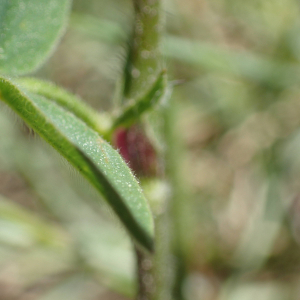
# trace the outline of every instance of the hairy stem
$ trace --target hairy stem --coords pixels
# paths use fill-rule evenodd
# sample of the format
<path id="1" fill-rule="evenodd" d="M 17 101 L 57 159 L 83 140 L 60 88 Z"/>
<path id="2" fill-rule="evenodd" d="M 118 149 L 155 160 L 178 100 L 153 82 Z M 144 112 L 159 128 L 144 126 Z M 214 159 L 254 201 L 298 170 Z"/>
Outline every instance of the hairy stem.
<path id="1" fill-rule="evenodd" d="M 115 126 L 126 123 L 130 118 L 130 122 L 135 121 L 131 119 L 132 114 L 137 114 L 140 120 L 141 113 L 154 106 L 157 101 L 154 100 L 158 92 L 163 93 L 163 89 L 156 87 L 156 83 L 164 85 L 164 80 L 162 72 L 163 66 L 162 57 L 160 47 L 163 28 L 161 2 L 160 0 L 133 0 L 135 15 L 133 30 L 129 46 L 127 59 L 124 71 L 123 100 L 123 104 L 132 103 L 132 106 L 125 108 L 125 114 L 120 116 L 116 121 Z M 157 247 L 153 256 L 136 249 L 137 257 L 137 263 L 139 290 L 137 300 L 146 300 L 155 299 L 157 288 L 161 285 L 158 280 L 159 272 L 152 270 L 152 263 L 161 255 L 161 248 Z M 156 243 L 159 247 L 161 240 L 160 229 L 164 226 L 158 226 L 157 238 Z"/>
<path id="2" fill-rule="evenodd" d="M 135 12 L 135 21 L 132 35 L 129 47 L 127 62 L 125 66 L 125 78 L 123 94 L 125 99 L 134 99 L 143 95 L 155 81 L 162 69 L 162 59 L 160 47 L 163 27 L 162 23 L 161 4 L 159 0 L 135 0 L 133 1 Z"/>

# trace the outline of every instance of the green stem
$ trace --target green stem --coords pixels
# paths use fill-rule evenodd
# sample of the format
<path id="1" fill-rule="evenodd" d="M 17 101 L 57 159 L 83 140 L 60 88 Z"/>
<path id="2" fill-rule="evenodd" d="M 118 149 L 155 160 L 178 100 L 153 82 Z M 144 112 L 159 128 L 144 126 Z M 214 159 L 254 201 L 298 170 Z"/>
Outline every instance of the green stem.
<path id="1" fill-rule="evenodd" d="M 189 247 L 190 235 L 192 230 L 189 225 L 191 221 L 188 212 L 189 207 L 188 198 L 184 186 L 183 179 L 181 175 L 181 168 L 182 146 L 176 125 L 177 124 L 179 107 L 175 100 L 171 98 L 165 111 L 165 132 L 166 146 L 165 161 L 166 177 L 168 178 L 170 186 L 170 200 L 168 210 L 170 221 L 172 225 L 170 233 L 172 240 L 172 250 L 174 259 L 173 274 L 174 272 L 173 285 L 173 300 L 184 300 L 183 288 L 183 284 L 186 277 L 187 269 L 186 253 Z"/>
<path id="2" fill-rule="evenodd" d="M 162 23 L 161 4 L 159 0 L 135 0 L 133 1 L 135 12 L 135 22 L 132 37 L 130 44 L 127 62 L 125 68 L 125 75 L 123 95 L 127 100 L 141 97 L 154 83 L 162 69 L 162 59 L 160 47 L 163 27 Z"/>
<path id="3" fill-rule="evenodd" d="M 123 125 L 130 125 L 141 119 L 141 115 L 149 109 L 153 107 L 158 102 L 166 87 L 164 72 L 162 72 L 163 67 L 162 58 L 160 47 L 163 27 L 162 24 L 162 12 L 160 0 L 133 0 L 133 4 L 135 12 L 135 18 L 133 31 L 128 51 L 128 55 L 124 73 L 124 82 L 122 98 L 123 104 L 127 105 L 123 111 L 114 121 L 113 128 Z M 144 267 L 145 263 L 156 259 L 161 253 L 158 246 L 153 257 L 137 250 L 137 259 L 138 279 L 139 287 L 138 300 L 144 300 L 153 299 L 155 291 L 159 285 L 157 278 L 158 273 L 153 273 Z M 159 233 L 156 241 L 159 246 L 161 241 Z M 150 283 L 153 278 L 154 283 Z M 162 94 L 157 96 L 158 92 Z"/>
<path id="4" fill-rule="evenodd" d="M 153 295 L 152 300 L 173 300 L 172 289 L 174 278 L 173 270 L 174 262 L 172 253 L 171 248 L 171 225 L 170 215 L 167 208 L 163 213 L 156 217 L 155 244 L 155 255 L 153 259 L 153 273 L 155 281 L 155 291 Z M 168 199 L 164 199 L 167 201 L 166 206 L 168 206 Z"/>

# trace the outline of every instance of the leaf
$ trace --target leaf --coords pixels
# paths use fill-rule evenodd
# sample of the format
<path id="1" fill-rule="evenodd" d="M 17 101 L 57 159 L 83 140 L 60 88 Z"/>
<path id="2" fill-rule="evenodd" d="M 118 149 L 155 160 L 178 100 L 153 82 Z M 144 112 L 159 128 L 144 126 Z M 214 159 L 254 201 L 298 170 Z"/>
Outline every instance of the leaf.
<path id="1" fill-rule="evenodd" d="M 63 32 L 66 24 L 66 20 L 70 7 L 70 0 L 0 0 L 0 70 L 1 74 L 18 75 L 34 71 L 50 54 Z"/>
<path id="2" fill-rule="evenodd" d="M 149 110 L 154 108 L 157 103 L 161 100 L 167 91 L 166 72 L 164 69 L 158 76 L 156 80 L 148 92 L 139 99 L 130 101 L 124 106 L 122 111 L 116 116 L 112 126 L 112 130 L 120 126 L 129 126 L 138 121 L 143 114 Z"/>
<path id="3" fill-rule="evenodd" d="M 83 121 L 92 128 L 101 134 L 105 134 L 110 125 L 110 119 L 107 114 L 100 114 L 94 110 L 88 105 L 79 98 L 60 87 L 50 82 L 49 82 L 35 78 L 31 78 L 25 77 L 17 80 L 18 84 L 19 83 L 32 93 L 40 95 L 52 100 L 67 110 L 71 112 L 76 116 Z"/>
<path id="4" fill-rule="evenodd" d="M 0 81 L 0 98 L 5 102 L 18 114 L 24 119 L 26 123 L 38 133 L 75 167 L 106 199 L 119 217 L 129 232 L 138 242 L 149 250 L 153 249 L 153 219 L 147 202 L 138 183 L 119 154 L 93 130 L 71 113 L 66 111 L 61 107 L 45 98 L 25 91 L 7 79 L 3 78 Z"/>
<path id="5" fill-rule="evenodd" d="M 0 169 L 2 165 L 1 157 L 11 163 L 11 169 L 16 170 L 25 180 L 37 196 L 39 200 L 46 209 L 50 217 L 54 216 L 55 223 L 62 227 L 70 236 L 63 235 L 63 240 L 58 236 L 49 235 L 38 222 L 32 222 L 32 229 L 38 233 L 44 245 L 44 240 L 52 244 L 65 246 L 58 249 L 67 251 L 68 260 L 73 263 L 72 255 L 76 252 L 80 257 L 85 269 L 93 270 L 102 285 L 129 298 L 133 298 L 135 294 L 135 286 L 134 265 L 135 255 L 132 250 L 131 241 L 117 225 L 107 221 L 87 199 L 97 201 L 100 197 L 91 192 L 86 183 L 78 180 L 77 176 L 72 176 L 72 187 L 63 175 L 66 167 L 53 151 L 49 151 L 45 145 L 38 140 L 28 139 L 14 126 L 15 122 L 14 117 L 0 110 Z M 27 234 L 28 225 L 25 221 L 21 222 L 11 222 L 3 229 L 3 208 L 0 195 L 0 240 L 7 243 L 14 237 L 14 245 L 20 240 L 26 247 L 32 241 L 31 235 Z M 1 149 L 2 144 L 9 136 L 10 140 L 8 149 Z M 16 224 L 16 233 L 9 229 Z M 60 253 L 66 257 L 66 252 Z M 18 210 L 14 215 L 18 215 Z"/>

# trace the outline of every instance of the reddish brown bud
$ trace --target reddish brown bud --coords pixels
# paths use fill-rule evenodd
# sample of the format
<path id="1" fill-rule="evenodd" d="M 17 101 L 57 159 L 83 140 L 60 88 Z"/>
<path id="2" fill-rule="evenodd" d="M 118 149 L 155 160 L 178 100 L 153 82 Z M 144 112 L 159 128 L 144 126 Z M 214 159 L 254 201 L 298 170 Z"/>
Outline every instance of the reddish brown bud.
<path id="1" fill-rule="evenodd" d="M 118 128 L 114 134 L 114 146 L 119 149 L 120 153 L 123 158 L 138 177 L 146 177 L 155 176 L 157 173 L 157 157 L 156 152 L 149 139 L 145 133 L 141 125 L 134 125 L 129 128 Z"/>

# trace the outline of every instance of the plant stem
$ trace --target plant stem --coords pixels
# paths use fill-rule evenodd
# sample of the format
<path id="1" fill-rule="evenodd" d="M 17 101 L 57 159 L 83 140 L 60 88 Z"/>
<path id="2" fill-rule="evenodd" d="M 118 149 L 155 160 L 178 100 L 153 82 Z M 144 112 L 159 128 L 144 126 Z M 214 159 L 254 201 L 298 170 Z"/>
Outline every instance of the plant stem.
<path id="1" fill-rule="evenodd" d="M 174 99 L 170 99 L 168 105 L 165 110 L 165 131 L 166 147 L 165 160 L 166 176 L 170 185 L 170 197 L 168 210 L 171 226 L 169 235 L 170 233 L 172 241 L 173 267 L 174 278 L 173 279 L 173 295 L 172 299 L 180 300 L 184 300 L 183 289 L 183 284 L 186 277 L 187 270 L 186 253 L 189 246 L 189 237 L 192 231 L 189 225 L 191 221 L 188 212 L 189 206 L 188 199 L 181 176 L 181 159 L 182 146 L 180 140 L 180 136 L 176 127 L 176 120 L 178 120 L 178 105 Z"/>
<path id="2" fill-rule="evenodd" d="M 132 115 L 132 112 L 136 113 L 136 109 L 138 106 L 138 118 L 140 119 L 140 112 L 155 104 L 155 98 L 158 90 L 155 86 L 155 82 L 160 82 L 159 76 L 164 81 L 162 72 L 163 64 L 160 47 L 163 28 L 161 2 L 160 0 L 133 0 L 133 4 L 135 13 L 135 20 L 126 63 L 124 71 L 123 104 L 127 104 L 133 101 L 132 108 L 134 109 L 129 108 L 129 114 L 126 110 L 125 116 Z M 161 257 L 161 250 L 166 247 L 161 248 L 160 245 L 162 241 L 160 233 L 163 226 L 160 222 L 157 227 L 157 233 L 156 246 L 154 256 L 136 249 L 139 290 L 137 300 L 145 300 L 156 299 L 157 291 L 161 285 L 158 279 L 161 273 L 151 268 L 154 261 L 157 268 L 157 258 Z M 124 115 L 117 122 L 117 124 L 124 122 Z M 145 95 L 146 98 L 136 104 L 137 99 L 144 99 Z M 147 95 L 150 89 L 150 99 Z M 151 93 L 153 86 L 153 96 Z M 163 94 L 163 88 L 160 92 Z M 168 298 L 163 299 L 168 300 Z"/>
<path id="3" fill-rule="evenodd" d="M 123 94 L 125 99 L 134 99 L 140 97 L 151 87 L 161 71 L 162 67 L 162 59 L 160 47 L 163 27 L 162 25 L 161 0 L 133 0 L 135 12 L 135 20 L 134 27 L 130 44 L 127 62 L 125 68 L 125 78 Z"/>
<path id="4" fill-rule="evenodd" d="M 168 209 L 156 217 L 155 248 L 156 246 L 154 255 L 149 254 L 136 248 L 137 264 L 137 271 L 139 288 L 138 293 L 137 300 L 173 300 L 173 281 L 174 283 L 173 269 L 174 263 L 171 248 L 170 221 Z"/>
<path id="5" fill-rule="evenodd" d="M 155 243 L 156 247 L 156 251 L 153 260 L 153 273 L 155 281 L 155 290 L 152 299 L 155 300 L 172 300 L 172 288 L 174 280 L 173 271 L 173 267 L 174 263 L 171 248 L 171 229 L 170 216 L 167 208 L 162 214 L 156 217 L 156 232 L 155 230 L 156 238 Z"/>
<path id="6" fill-rule="evenodd" d="M 138 291 L 137 300 L 148 300 L 152 299 L 152 297 L 154 290 L 154 281 L 152 272 L 153 266 L 152 258 L 150 254 L 143 251 L 135 247 L 135 251 L 137 260 L 137 264 L 138 286 Z"/>

